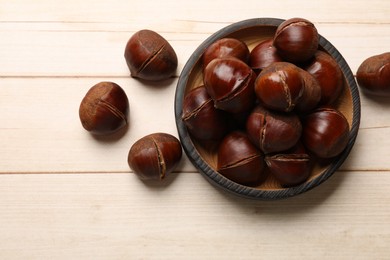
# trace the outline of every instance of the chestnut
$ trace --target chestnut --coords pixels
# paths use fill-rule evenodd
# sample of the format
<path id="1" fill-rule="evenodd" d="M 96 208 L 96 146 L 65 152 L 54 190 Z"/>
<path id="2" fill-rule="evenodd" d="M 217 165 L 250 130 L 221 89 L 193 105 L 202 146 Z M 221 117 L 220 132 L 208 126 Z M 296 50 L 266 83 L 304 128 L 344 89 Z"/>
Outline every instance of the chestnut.
<path id="1" fill-rule="evenodd" d="M 343 114 L 337 110 L 332 108 L 320 108 L 304 117 L 303 122 L 303 130 L 302 139 L 303 143 L 308 150 L 320 158 L 331 158 L 337 156 L 344 150 L 348 143 L 349 139 L 349 123 Z"/>
<path id="2" fill-rule="evenodd" d="M 302 183 L 308 179 L 311 173 L 311 163 L 309 155 L 305 153 L 294 153 L 288 154 L 283 153 L 270 156 L 266 156 L 265 160 L 267 167 L 268 171 L 276 178 L 283 187 L 289 187 L 298 185 Z"/>
<path id="3" fill-rule="evenodd" d="M 248 62 L 249 58 L 249 50 L 246 44 L 240 40 L 233 38 L 223 38 L 216 41 L 209 46 L 205 51 L 202 57 L 203 65 L 204 69 L 213 59 L 217 58 L 234 57 L 241 60 L 246 63 Z"/>
<path id="4" fill-rule="evenodd" d="M 289 149 L 298 143 L 302 133 L 302 126 L 299 117 L 293 113 L 284 113 L 268 110 L 261 106 L 257 106 L 252 112 L 247 119 L 246 130 L 250 138 L 257 147 L 259 147 L 262 152 L 266 154 L 283 151 Z"/>
<path id="5" fill-rule="evenodd" d="M 356 78 L 358 83 L 360 87 L 364 93 L 372 95 L 390 97 L 390 52 L 386 52 L 378 55 L 372 56 L 363 61 L 359 67 L 357 71 Z"/>
<path id="6" fill-rule="evenodd" d="M 262 70 L 270 65 L 275 62 L 279 62 L 283 61 L 282 59 L 277 52 L 276 48 L 273 45 L 273 40 L 272 38 L 262 42 L 255 46 L 253 50 L 250 53 L 249 66 L 254 70 L 256 74 L 259 74 Z"/>
<path id="7" fill-rule="evenodd" d="M 321 88 L 317 81 L 311 74 L 306 71 L 301 69 L 301 76 L 303 80 L 303 93 L 301 97 L 297 103 L 295 107 L 296 112 L 304 113 L 308 112 L 317 107 L 321 99 Z"/>
<path id="8" fill-rule="evenodd" d="M 167 40 L 157 33 L 150 30 L 140 30 L 133 35 L 128 41 L 125 50 L 124 56 L 132 77 L 148 80 L 155 81 L 166 79 L 172 76 L 176 71 L 178 63 L 177 56 L 174 50 Z"/>
<path id="9" fill-rule="evenodd" d="M 258 184 L 265 179 L 264 166 L 264 161 L 262 153 L 253 145 L 245 133 L 238 131 L 233 131 L 226 136 L 222 141 L 218 149 L 218 154 L 217 171 L 227 178 L 235 182 L 243 185 L 254 186 Z"/>
<path id="10" fill-rule="evenodd" d="M 130 167 L 137 175 L 141 180 L 163 180 L 166 176 L 172 172 L 179 162 L 182 156 L 182 150 L 180 142 L 177 138 L 169 134 L 163 133 L 154 133 L 143 137 L 133 144 L 128 154 L 128 163 Z"/>
<path id="11" fill-rule="evenodd" d="M 330 55 L 323 51 L 317 51 L 314 56 L 313 60 L 307 65 L 303 68 L 309 73 L 314 76 L 318 83 L 320 87 L 321 91 L 321 96 L 320 105 L 327 105 L 331 104 L 336 101 L 341 94 L 343 89 L 344 83 L 344 79 L 342 71 L 337 63 Z"/>
<path id="12" fill-rule="evenodd" d="M 319 36 L 316 28 L 313 23 L 305 19 L 301 18 L 291 18 L 281 23 L 277 28 L 274 38 L 274 45 L 278 51 L 279 55 L 285 60 L 289 62 L 297 63 L 301 63 L 307 61 L 315 55 L 313 54 L 317 51 L 319 42 Z"/>
<path id="13" fill-rule="evenodd" d="M 188 92 L 183 101 L 183 106 L 182 119 L 188 130 L 191 135 L 200 140 L 218 140 L 222 138 L 226 133 L 228 129 L 227 115 L 224 111 L 216 109 L 212 100 L 204 86 L 200 86 Z"/>
<path id="14" fill-rule="evenodd" d="M 100 82 L 90 88 L 81 102 L 79 109 L 79 117 L 83 127 L 92 134 L 103 135 L 111 134 L 128 125 L 129 103 L 127 96 L 123 89 L 115 83 L 111 82 Z"/>
<path id="15" fill-rule="evenodd" d="M 248 110 L 252 108 L 255 102 L 254 83 L 256 76 L 252 69 L 247 64 L 240 60 L 232 57 L 228 57 L 226 58 L 218 58 L 211 61 L 205 68 L 203 78 L 206 89 L 213 100 L 215 107 L 232 113 L 240 113 Z"/>
<path id="16" fill-rule="evenodd" d="M 301 69 L 291 63 L 285 62 L 276 62 L 262 70 L 262 71 L 258 76 L 255 82 L 255 93 L 258 98 L 265 107 L 276 110 L 285 112 L 289 112 L 293 110 L 303 94 L 304 90 L 304 83 L 301 74 Z"/>

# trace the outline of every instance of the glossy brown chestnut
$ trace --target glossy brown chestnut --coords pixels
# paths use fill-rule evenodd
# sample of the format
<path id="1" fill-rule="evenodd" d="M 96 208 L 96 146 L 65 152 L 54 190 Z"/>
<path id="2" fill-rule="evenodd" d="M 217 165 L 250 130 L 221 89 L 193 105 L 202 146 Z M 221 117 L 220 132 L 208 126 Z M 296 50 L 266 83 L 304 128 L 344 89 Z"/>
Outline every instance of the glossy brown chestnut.
<path id="1" fill-rule="evenodd" d="M 269 171 L 280 183 L 284 187 L 289 187 L 298 185 L 302 183 L 307 180 L 311 173 L 311 164 L 309 155 L 305 153 L 299 153 L 297 154 L 278 154 L 271 156 L 266 156 L 265 161 L 267 165 Z"/>
<path id="2" fill-rule="evenodd" d="M 134 143 L 131 148 L 128 155 L 128 163 L 130 167 L 137 175 L 141 180 L 163 180 L 166 176 L 172 172 L 179 162 L 182 156 L 182 150 L 180 142 L 177 138 L 169 134 L 163 133 L 154 133 L 149 135 L 145 136 Z"/>
<path id="3" fill-rule="evenodd" d="M 129 104 L 126 94 L 120 86 L 112 82 L 100 82 L 89 89 L 82 101 L 79 108 L 79 115 L 82 125 L 85 129 L 93 134 L 100 135 L 104 135 L 111 134 L 126 126 L 128 124 Z"/>
<path id="4" fill-rule="evenodd" d="M 257 147 L 259 147 L 262 152 L 266 154 L 284 151 L 296 145 L 301 136 L 302 130 L 302 126 L 299 117 L 293 113 L 280 113 L 265 109 L 265 107 L 257 106 L 248 117 L 246 127 L 247 132 L 250 138 Z"/>
<path id="5" fill-rule="evenodd" d="M 203 65 L 204 69 L 213 59 L 217 58 L 234 57 L 241 60 L 246 63 L 248 62 L 249 58 L 249 50 L 246 44 L 240 40 L 233 38 L 223 38 L 216 41 L 208 47 L 202 57 Z"/>
<path id="6" fill-rule="evenodd" d="M 277 52 L 276 48 L 273 45 L 273 39 L 269 39 L 262 42 L 255 46 L 255 47 L 250 53 L 250 59 L 249 64 L 252 69 L 258 74 L 266 67 L 270 65 L 275 62 L 279 62 L 283 61 L 282 59 Z"/>
<path id="7" fill-rule="evenodd" d="M 303 143 L 308 150 L 321 158 L 331 158 L 337 156 L 344 150 L 348 143 L 349 137 L 349 123 L 342 113 L 337 110 L 329 108 L 319 108 L 305 117 L 303 121 L 303 132 L 302 137 Z"/>
<path id="8" fill-rule="evenodd" d="M 204 86 L 201 86 L 191 90 L 185 97 L 183 102 L 183 106 L 182 119 L 188 130 L 191 135 L 200 140 L 216 140 L 220 139 L 227 133 L 228 129 L 227 115 L 224 111 L 216 109 L 212 100 Z"/>
<path id="9" fill-rule="evenodd" d="M 278 51 L 279 54 L 284 60 L 295 63 L 300 63 L 308 60 L 313 57 L 314 53 L 318 50 L 319 36 L 317 30 L 314 25 L 314 24 L 307 20 L 302 18 L 293 18 L 285 21 L 279 25 L 276 31 L 274 38 L 274 45 Z"/>
<path id="10" fill-rule="evenodd" d="M 303 81 L 303 89 L 304 87 L 303 93 L 301 97 L 297 103 L 295 107 L 295 110 L 300 113 L 305 113 L 310 111 L 317 107 L 321 99 L 321 88 L 317 81 L 311 74 L 306 71 L 301 69 L 301 74 Z"/>
<path id="11" fill-rule="evenodd" d="M 135 33 L 129 40 L 126 46 L 124 56 L 130 71 L 132 77 L 155 81 L 169 78 L 175 73 L 178 63 L 177 56 L 174 50 L 167 40 L 157 33 L 150 30 L 142 30 Z"/>
<path id="12" fill-rule="evenodd" d="M 262 70 L 255 82 L 255 92 L 257 97 L 265 107 L 279 111 L 288 112 L 293 110 L 303 94 L 304 90 L 304 83 L 301 74 L 301 69 L 291 63 L 285 62 L 276 62 Z"/>
<path id="13" fill-rule="evenodd" d="M 205 68 L 203 80 L 208 93 L 214 101 L 214 107 L 233 113 L 240 113 L 248 110 L 252 108 L 255 102 L 254 83 L 256 76 L 252 69 L 245 63 L 238 59 L 229 57 L 227 58 L 218 58 L 211 61 Z"/>
<path id="14" fill-rule="evenodd" d="M 363 61 L 363 62 L 359 67 L 357 71 L 356 78 L 358 83 L 360 87 L 365 93 L 373 95 L 390 97 L 390 52 L 388 52 L 373 56 L 372 56 Z"/>
<path id="15" fill-rule="evenodd" d="M 331 104 L 338 99 L 343 89 L 344 83 L 344 79 L 343 74 L 339 66 L 335 60 L 328 54 L 322 51 L 317 51 L 315 54 L 313 59 L 304 69 L 312 75 L 317 81 L 321 89 L 321 96 L 320 105 L 326 105 Z"/>
<path id="16" fill-rule="evenodd" d="M 264 159 L 262 154 L 251 142 L 245 133 L 237 131 L 233 131 L 226 136 L 222 141 L 219 147 L 218 156 L 217 171 L 229 179 L 243 185 L 253 186 L 259 184 L 264 178 Z"/>

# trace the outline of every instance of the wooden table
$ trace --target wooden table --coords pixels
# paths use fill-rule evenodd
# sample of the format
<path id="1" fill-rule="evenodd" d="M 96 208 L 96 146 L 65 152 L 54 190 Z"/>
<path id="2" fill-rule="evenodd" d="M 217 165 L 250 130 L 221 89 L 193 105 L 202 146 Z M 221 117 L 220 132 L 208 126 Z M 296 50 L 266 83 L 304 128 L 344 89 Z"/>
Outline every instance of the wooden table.
<path id="1" fill-rule="evenodd" d="M 123 55 L 126 42 L 135 31 L 146 28 L 157 31 L 172 44 L 179 58 L 178 76 L 185 63 L 197 46 L 214 32 L 234 22 L 255 17 L 275 17 L 280 18 L 303 17 L 314 22 L 320 33 L 337 47 L 355 73 L 364 58 L 390 50 L 390 0 L 352 1 L 327 0 L 315 1 L 264 1 L 254 0 L 232 1 L 228 0 L 166 1 L 104 1 L 78 0 L 54 1 L 0 0 L 0 173 L 0 259 L 369 259 L 390 259 L 390 241 L 390 100 L 361 96 L 362 114 L 359 135 L 350 156 L 337 173 L 321 186 L 307 193 L 290 199 L 270 202 L 242 199 L 216 189 L 207 182 L 184 156 L 173 177 L 161 184 L 146 184 L 139 180 L 127 165 L 127 153 L 132 144 L 147 133 L 166 132 L 177 136 L 173 106 L 177 77 L 162 83 L 149 84 L 130 78 Z M 95 138 L 82 128 L 77 114 L 80 101 L 90 87 L 100 81 L 114 81 L 124 88 L 130 100 L 130 127 L 122 137 Z"/>

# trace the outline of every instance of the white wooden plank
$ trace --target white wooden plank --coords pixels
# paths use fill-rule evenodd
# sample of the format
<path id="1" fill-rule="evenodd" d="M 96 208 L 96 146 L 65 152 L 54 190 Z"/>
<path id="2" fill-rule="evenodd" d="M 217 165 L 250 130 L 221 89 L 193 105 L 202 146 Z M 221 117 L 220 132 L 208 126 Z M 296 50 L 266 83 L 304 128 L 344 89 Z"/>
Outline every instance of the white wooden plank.
<path id="1" fill-rule="evenodd" d="M 23 25 L 24 29 L 10 30 L 13 26 L 8 24 L 0 33 L 0 76 L 91 76 L 95 75 L 104 76 L 125 76 L 129 74 L 123 54 L 127 41 L 135 31 L 146 28 L 160 32 L 172 45 L 178 56 L 179 63 L 176 75 L 178 76 L 183 67 L 193 52 L 205 39 L 218 30 L 228 25 L 228 23 L 174 23 L 166 27 L 162 24 L 154 27 L 141 27 L 131 26 L 131 30 L 119 31 L 81 31 L 63 30 L 63 24 L 57 24 L 59 31 L 54 29 L 46 30 L 47 23 L 41 23 L 32 30 L 28 30 L 28 23 Z M 357 26 L 349 24 L 335 24 L 317 24 L 319 32 L 333 44 L 345 58 L 354 74 L 363 60 L 370 56 L 387 51 L 390 43 L 390 32 L 387 24 L 366 24 Z M 90 30 L 90 24 L 81 24 L 83 30 Z M 70 26 L 78 27 L 80 23 Z M 44 30 L 38 30 L 39 26 Z M 50 27 L 54 25 L 49 23 Z M 202 30 L 207 27 L 206 31 Z"/>
<path id="2" fill-rule="evenodd" d="M 177 79 L 168 80 L 161 86 L 149 86 L 132 78 L 103 78 L 6 78 L 0 79 L 1 90 L 0 95 L 0 118 L 1 122 L 0 131 L 0 172 L 126 172 L 130 170 L 127 164 L 127 154 L 130 147 L 136 140 L 148 133 L 157 132 L 166 132 L 178 136 L 174 116 L 174 96 L 176 88 Z M 128 96 L 130 104 L 130 126 L 123 136 L 96 139 L 82 128 L 78 115 L 78 110 L 81 100 L 89 88 L 98 82 L 104 80 L 113 81 L 121 85 L 125 90 Z M 341 168 L 345 170 L 390 170 L 390 162 L 382 158 L 390 158 L 388 131 L 390 120 L 386 112 L 386 106 L 374 100 L 362 95 L 362 109 L 361 128 L 355 145 L 350 156 Z M 183 164 L 178 167 L 178 171 L 196 171 L 184 155 Z M 382 156 L 370 156 L 378 153 Z"/>
<path id="3" fill-rule="evenodd" d="M 174 98 L 176 79 L 169 80 L 160 85 L 145 85 L 132 78 L 105 78 L 59 78 L 1 79 L 0 106 L 0 144 L 0 172 L 81 172 L 87 171 L 94 172 L 126 172 L 130 170 L 127 164 L 127 154 L 132 144 L 144 135 L 155 132 L 165 132 L 177 136 L 174 114 Z M 78 114 L 79 105 L 87 90 L 95 84 L 104 80 L 113 81 L 121 85 L 126 92 L 130 102 L 130 125 L 127 131 L 122 135 L 105 138 L 95 138 L 82 128 Z M 178 171 L 195 170 L 183 156 L 183 162 Z"/>
<path id="4" fill-rule="evenodd" d="M 183 20 L 222 21 L 232 22 L 250 17 L 280 17 L 284 18 L 295 17 L 306 17 L 313 20 L 321 21 L 364 22 L 389 22 L 390 5 L 388 1 L 376 0 L 368 2 L 364 0 L 348 1 L 331 1 L 323 0 L 317 1 L 297 0 L 259 2 L 255 0 L 246 0 L 238 2 L 233 0 L 198 1 L 177 2 L 173 0 L 158 2 L 152 0 L 136 1 L 119 1 L 113 2 L 104 0 L 96 1 L 88 0 L 80 2 L 76 0 L 58 1 L 39 0 L 32 2 L 20 0 L 12 1 L 1 0 L 1 21 L 48 21 L 123 22 L 149 23 L 153 21 L 157 23 L 156 19 L 164 20 L 173 18 Z"/>
<path id="5" fill-rule="evenodd" d="M 334 176 L 321 186 L 307 193 L 288 200 L 267 202 L 242 199 L 215 189 L 198 174 L 179 174 L 167 185 L 145 185 L 132 174 L 88 175 L 1 175 L 0 227 L 2 231 L 0 249 L 1 259 L 67 259 L 76 257 L 86 259 L 199 259 L 211 258 L 226 259 L 369 259 L 384 259 L 390 254 L 390 208 L 386 206 L 390 201 L 387 186 L 382 184 L 390 181 L 390 172 L 343 172 Z"/>

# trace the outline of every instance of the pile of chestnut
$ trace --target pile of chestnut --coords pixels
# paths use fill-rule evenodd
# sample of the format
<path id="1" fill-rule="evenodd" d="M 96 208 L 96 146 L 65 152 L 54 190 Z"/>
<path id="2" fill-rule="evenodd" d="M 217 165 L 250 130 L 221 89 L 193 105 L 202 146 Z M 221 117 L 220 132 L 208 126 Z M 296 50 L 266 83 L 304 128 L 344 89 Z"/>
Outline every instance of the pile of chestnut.
<path id="1" fill-rule="evenodd" d="M 258 186 L 270 175 L 279 182 L 282 187 L 291 187 L 305 182 L 311 175 L 314 162 L 331 159 L 341 154 L 348 144 L 350 127 L 344 115 L 336 109 L 344 87 L 344 76 L 336 61 L 326 52 L 319 50 L 319 36 L 316 28 L 310 21 L 300 18 L 294 18 L 285 21 L 279 25 L 273 38 L 261 42 L 250 51 L 245 43 L 235 38 L 223 38 L 211 44 L 204 52 L 202 58 L 202 70 L 203 84 L 190 90 L 186 95 L 183 102 L 182 119 L 192 137 L 201 144 L 211 141 L 218 143 L 217 160 L 217 171 L 234 182 L 248 186 Z"/>

